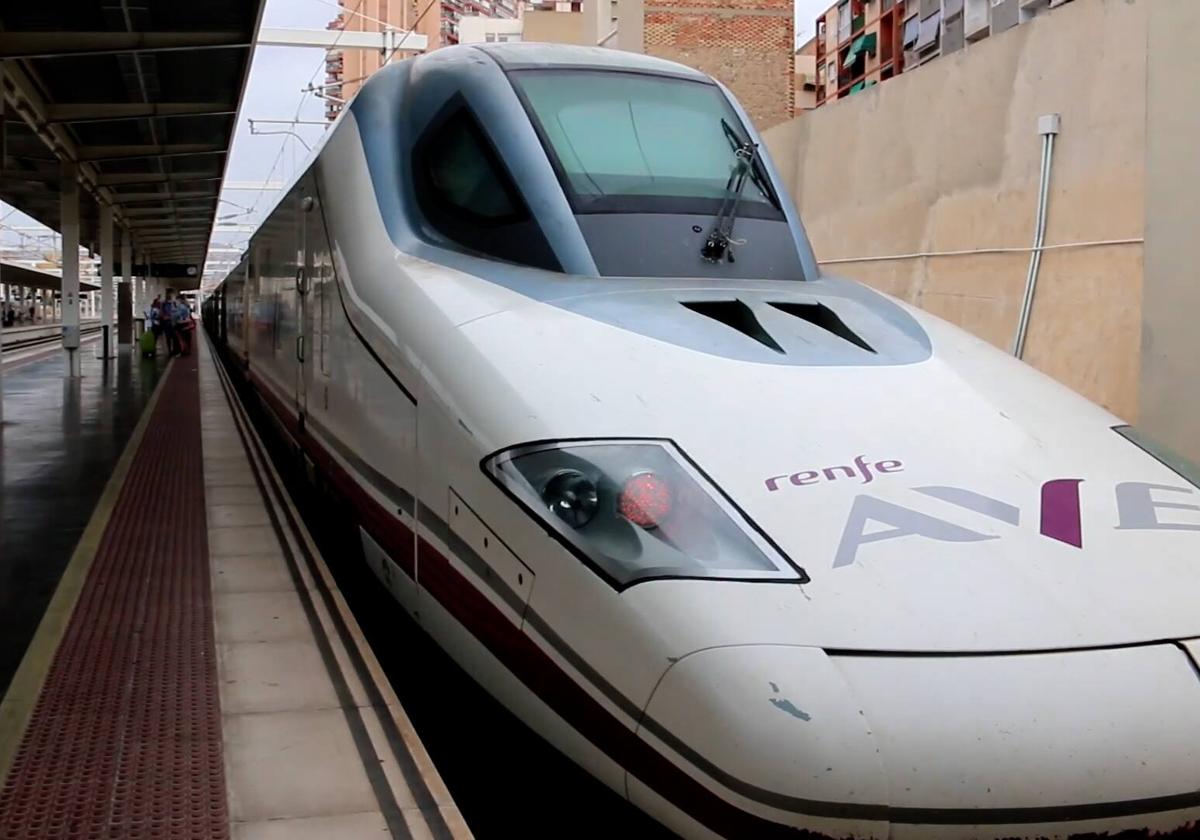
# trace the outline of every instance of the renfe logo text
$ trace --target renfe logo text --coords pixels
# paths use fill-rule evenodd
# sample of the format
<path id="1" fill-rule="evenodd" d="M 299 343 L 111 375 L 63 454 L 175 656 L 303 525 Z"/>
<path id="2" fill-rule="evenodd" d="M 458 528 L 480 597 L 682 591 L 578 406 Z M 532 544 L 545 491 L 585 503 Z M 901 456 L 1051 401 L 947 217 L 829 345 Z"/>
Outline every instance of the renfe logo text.
<path id="1" fill-rule="evenodd" d="M 885 474 L 903 471 L 903 463 L 898 460 L 880 460 L 871 465 L 862 454 L 854 459 L 853 466 L 839 466 L 829 467 L 819 470 L 807 470 L 770 477 L 765 482 L 768 491 L 777 491 L 784 480 L 795 486 L 802 486 L 814 484 L 824 481 L 835 481 L 842 477 L 849 479 L 861 477 L 861 484 L 869 484 L 875 479 L 873 472 Z"/>

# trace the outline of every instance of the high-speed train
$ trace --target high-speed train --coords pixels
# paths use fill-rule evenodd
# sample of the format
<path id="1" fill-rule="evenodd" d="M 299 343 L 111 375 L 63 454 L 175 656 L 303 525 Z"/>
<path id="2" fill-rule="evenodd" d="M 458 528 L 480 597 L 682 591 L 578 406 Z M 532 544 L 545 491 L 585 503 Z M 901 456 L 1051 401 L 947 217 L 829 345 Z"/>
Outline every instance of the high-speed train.
<path id="1" fill-rule="evenodd" d="M 354 511 L 366 558 L 399 603 L 467 671 L 520 718 L 605 784 L 684 837 L 1021 838 L 1187 831 L 1200 814 L 1200 494 L 1196 476 L 1113 416 L 1019 362 L 928 314 L 818 269 L 796 211 L 746 112 L 714 79 L 674 63 L 611 50 L 532 44 L 451 47 L 383 68 L 366 83 L 206 306 L 207 327 L 319 476 Z"/>

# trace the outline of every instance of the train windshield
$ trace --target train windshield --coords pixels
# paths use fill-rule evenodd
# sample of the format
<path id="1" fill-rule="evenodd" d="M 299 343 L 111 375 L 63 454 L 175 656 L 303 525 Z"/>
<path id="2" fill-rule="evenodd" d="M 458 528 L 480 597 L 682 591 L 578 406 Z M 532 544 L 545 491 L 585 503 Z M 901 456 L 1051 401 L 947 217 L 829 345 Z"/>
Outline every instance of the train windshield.
<path id="1" fill-rule="evenodd" d="M 516 71 L 511 75 L 577 213 L 645 212 L 658 213 L 711 213 L 727 195 L 737 148 L 747 141 L 741 121 L 718 86 L 709 83 L 647 74 L 577 70 Z M 775 219 L 783 218 L 765 174 L 757 164 L 741 198 L 741 215 Z"/>

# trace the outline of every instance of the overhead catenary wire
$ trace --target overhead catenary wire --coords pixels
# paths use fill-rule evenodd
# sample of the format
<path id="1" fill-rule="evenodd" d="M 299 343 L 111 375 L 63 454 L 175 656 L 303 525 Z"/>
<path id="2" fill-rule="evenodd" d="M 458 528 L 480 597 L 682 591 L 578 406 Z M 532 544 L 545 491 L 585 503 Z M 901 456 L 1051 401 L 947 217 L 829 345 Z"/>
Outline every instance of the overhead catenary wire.
<path id="1" fill-rule="evenodd" d="M 401 38 L 394 44 L 389 52 L 383 59 L 382 64 L 387 64 L 391 59 L 397 50 L 398 51 L 410 35 L 414 33 L 416 28 L 434 5 L 440 4 L 441 0 L 429 0 L 429 1 Z"/>
<path id="2" fill-rule="evenodd" d="M 349 13 L 348 18 L 358 18 L 373 23 L 379 24 L 386 27 L 391 27 L 388 22 L 372 16 L 360 11 Z M 346 13 L 345 7 L 340 4 L 331 0 L 311 0 L 314 2 L 336 9 L 341 13 Z"/>
<path id="3" fill-rule="evenodd" d="M 389 63 L 391 59 L 404 45 L 410 35 L 414 34 L 416 28 L 434 5 L 440 4 L 441 0 L 429 0 L 429 1 L 407 30 L 405 30 L 382 59 L 381 66 Z M 344 100 L 325 94 L 315 93 L 327 87 L 340 86 L 366 80 L 371 74 L 369 73 L 349 79 L 342 79 L 332 85 L 314 86 L 312 83 L 317 74 L 313 73 L 305 90 L 319 97 L 344 104 Z M 329 49 L 335 49 L 332 45 Z"/>
<path id="4" fill-rule="evenodd" d="M 288 143 L 288 137 L 295 137 L 294 133 L 288 133 L 281 142 L 271 168 L 260 189 L 256 192 L 249 209 L 245 214 L 252 217 L 265 193 L 267 187 L 283 159 Z M 381 64 L 387 64 L 398 50 L 402 48 L 408 37 L 415 32 L 416 28 L 428 13 L 441 0 L 429 0 L 412 24 L 396 41 L 382 60 Z M 290 123 L 295 124 L 299 121 L 304 102 L 308 94 L 314 91 L 313 83 L 325 64 L 324 58 L 317 64 L 302 91 Z M 388 27 L 388 23 L 360 12 L 364 0 L 358 0 L 353 8 L 347 11 L 339 4 L 327 3 L 327 5 L 336 5 L 339 10 L 345 11 L 347 19 L 358 17 Z M 344 26 L 338 30 L 333 42 L 325 52 L 335 50 L 345 30 Z M 316 2 L 326 2 L 326 0 L 316 0 Z"/>
<path id="5" fill-rule="evenodd" d="M 279 165 L 284 155 L 289 141 L 287 135 L 280 142 L 279 148 L 268 174 L 264 180 L 263 185 L 256 193 L 247 215 L 251 215 L 257 210 L 259 202 Z M 317 64 L 309 78 L 307 85 L 301 92 L 291 121 L 294 125 L 299 119 L 301 111 L 312 83 L 323 66 L 325 62 L 323 57 Z M 359 13 L 364 0 L 358 0 L 353 9 L 349 11 L 349 16 L 353 17 Z M 329 49 L 335 49 L 345 30 L 340 28 Z"/>
<path id="6" fill-rule="evenodd" d="M 332 44 L 328 47 L 327 52 L 336 49 L 339 42 L 345 31 L 344 27 L 339 29 Z M 310 77 L 308 81 L 308 86 L 311 86 L 313 81 L 325 64 L 325 60 L 323 58 L 317 65 Z M 364 0 L 358 0 L 353 9 L 350 11 L 348 16 L 352 18 L 358 14 Z M 297 119 L 299 114 L 299 106 L 296 113 Z"/>

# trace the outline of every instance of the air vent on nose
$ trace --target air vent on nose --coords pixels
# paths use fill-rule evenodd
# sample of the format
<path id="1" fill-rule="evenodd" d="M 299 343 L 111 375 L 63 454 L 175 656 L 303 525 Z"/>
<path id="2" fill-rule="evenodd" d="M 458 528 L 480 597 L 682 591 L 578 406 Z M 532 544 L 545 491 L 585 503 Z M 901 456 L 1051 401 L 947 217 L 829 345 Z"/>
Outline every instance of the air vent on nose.
<path id="1" fill-rule="evenodd" d="M 719 322 L 736 330 L 780 354 L 785 352 L 776 341 L 768 334 L 759 322 L 750 308 L 740 300 L 680 302 L 685 308 Z"/>
<path id="2" fill-rule="evenodd" d="M 822 304 L 816 303 L 771 302 L 770 306 L 806 321 L 826 331 L 871 353 L 876 352 L 870 345 L 847 326 L 835 312 Z"/>

